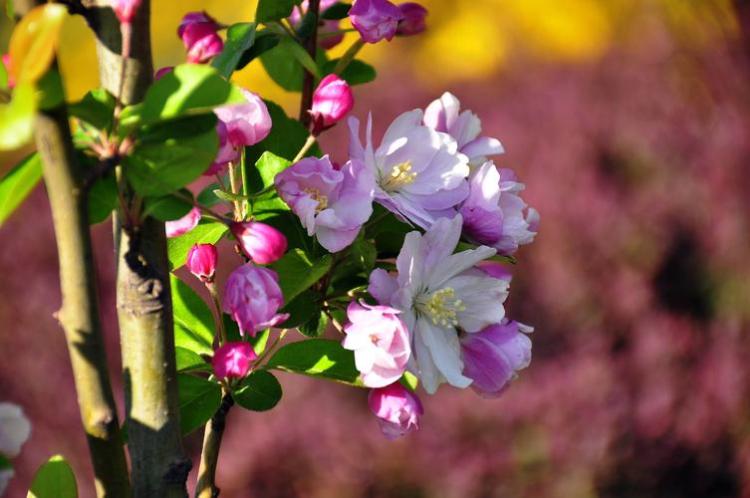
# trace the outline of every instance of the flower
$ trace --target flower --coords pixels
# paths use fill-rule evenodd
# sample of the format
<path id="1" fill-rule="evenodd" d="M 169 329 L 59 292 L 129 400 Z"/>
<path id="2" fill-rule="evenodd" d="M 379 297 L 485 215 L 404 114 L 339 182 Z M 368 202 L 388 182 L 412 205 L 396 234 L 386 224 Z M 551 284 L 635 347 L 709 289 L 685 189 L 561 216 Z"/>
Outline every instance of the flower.
<path id="1" fill-rule="evenodd" d="M 142 0 L 111 0 L 110 3 L 115 14 L 119 21 L 124 24 L 128 24 L 132 22 L 139 7 L 140 7 Z"/>
<path id="2" fill-rule="evenodd" d="M 253 266 L 249 263 L 236 268 L 227 280 L 223 305 L 224 310 L 238 323 L 242 335 L 248 333 L 254 337 L 257 332 L 276 325 L 286 320 L 290 315 L 277 313 L 278 309 L 284 305 L 282 293 L 278 283 L 278 276 L 276 272 L 267 268 Z"/>
<path id="3" fill-rule="evenodd" d="M 31 430 L 31 424 L 24 414 L 22 408 L 14 403 L 6 402 L 0 402 L 0 454 L 8 458 L 15 458 L 20 452 L 21 448 L 30 436 Z"/>
<path id="4" fill-rule="evenodd" d="M 423 115 L 421 110 L 413 110 L 398 117 L 388 128 L 379 147 L 374 150 L 372 139 L 372 125 L 370 117 L 367 124 L 365 148 L 359 140 L 359 121 L 353 117 L 349 119 L 350 133 L 350 158 L 363 162 L 372 173 L 376 180 L 375 200 L 391 211 L 423 228 L 429 228 L 440 214 L 451 209 L 464 200 L 468 194 L 468 185 L 466 179 L 469 174 L 468 158 L 459 152 L 456 141 L 447 134 L 438 132 L 421 124 Z"/>
<path id="5" fill-rule="evenodd" d="M 538 228 L 539 216 L 536 210 L 528 207 L 518 194 L 526 187 L 519 182 L 512 171 L 507 169 L 499 170 L 489 161 L 472 173 L 469 184 L 470 188 L 469 196 L 459 209 L 464 221 L 464 234 L 472 241 L 494 247 L 502 254 L 512 254 L 521 245 L 527 244 L 533 241 Z"/>
<path id="6" fill-rule="evenodd" d="M 403 15 L 403 19 L 398 23 L 398 27 L 396 33 L 399 36 L 410 36 L 418 34 L 422 32 L 426 29 L 425 19 L 428 13 L 427 9 L 418 3 L 412 2 L 408 2 L 397 5 Z"/>
<path id="7" fill-rule="evenodd" d="M 313 95 L 312 108 L 310 112 L 312 119 L 313 135 L 317 135 L 324 130 L 333 126 L 345 116 L 352 108 L 354 104 L 354 98 L 350 87 L 348 83 L 334 74 L 330 74 L 321 80 Z"/>
<path id="8" fill-rule="evenodd" d="M 168 221 L 165 223 L 166 237 L 171 238 L 176 237 L 184 234 L 190 231 L 197 226 L 201 218 L 200 208 L 194 207 L 184 216 L 178 220 Z"/>
<path id="9" fill-rule="evenodd" d="M 409 334 L 404 324 L 397 315 L 401 312 L 387 306 L 371 306 L 363 302 L 350 302 L 347 311 L 348 323 L 344 328 L 346 335 L 343 342 L 343 348 L 354 351 L 356 368 L 363 374 L 362 379 L 365 386 L 372 387 L 383 387 L 395 382 L 403 375 L 411 352 Z"/>
<path id="10" fill-rule="evenodd" d="M 347 162 L 340 170 L 335 169 L 327 155 L 322 158 L 305 158 L 278 174 L 275 179 L 275 184 L 280 196 L 298 217 L 310 236 L 315 235 L 322 246 L 331 252 L 337 252 L 352 244 L 361 227 L 369 218 L 372 213 L 372 203 L 374 191 L 374 179 L 359 160 Z"/>
<path id="11" fill-rule="evenodd" d="M 321 33 L 331 33 L 339 31 L 340 27 L 340 20 L 319 19 L 319 30 L 318 41 L 320 46 L 327 50 L 332 48 L 339 44 L 344 39 L 344 34 L 340 33 L 333 35 L 321 37 Z M 293 27 L 299 28 L 303 17 L 301 12 L 307 12 L 309 4 L 309 0 L 305 0 L 300 4 L 299 8 L 295 8 L 289 18 L 289 20 Z M 321 14 L 331 7 L 339 2 L 339 0 L 321 0 L 319 6 L 319 10 Z"/>
<path id="12" fill-rule="evenodd" d="M 217 55 L 223 50 L 223 40 L 218 36 L 217 32 L 220 27 L 216 21 L 205 12 L 190 12 L 184 16 L 178 28 L 178 35 L 182 40 L 184 45 L 188 52 L 187 57 L 188 62 L 199 63 L 205 62 Z"/>
<path id="13" fill-rule="evenodd" d="M 215 108 L 214 112 L 226 127 L 227 142 L 235 149 L 254 145 L 266 138 L 270 132 L 272 125 L 271 117 L 265 104 L 259 96 L 245 89 L 241 90 L 246 99 L 246 103 L 228 105 Z"/>
<path id="14" fill-rule="evenodd" d="M 378 422 L 385 437 L 392 440 L 418 429 L 419 418 L 424 412 L 421 402 L 415 394 L 398 383 L 394 383 L 388 386 L 371 390 L 368 396 L 368 404 L 371 410 L 378 418 Z"/>
<path id="15" fill-rule="evenodd" d="M 174 67 L 172 66 L 166 66 L 157 70 L 154 75 L 154 80 L 158 80 L 160 79 L 167 74 L 173 71 Z"/>
<path id="16" fill-rule="evenodd" d="M 429 127 L 438 131 L 450 134 L 458 143 L 459 151 L 469 157 L 471 165 L 479 165 L 486 161 L 486 156 L 501 154 L 505 151 L 500 141 L 494 138 L 480 136 L 481 130 L 481 120 L 469 110 L 460 113 L 460 101 L 449 92 L 445 92 L 440 98 L 429 104 L 424 113 L 424 124 Z"/>
<path id="17" fill-rule="evenodd" d="M 287 247 L 287 239 L 282 233 L 273 227 L 264 223 L 253 221 L 247 222 L 235 222 L 230 225 L 230 230 L 237 240 L 243 253 L 254 262 L 258 264 L 269 264 L 281 258 L 286 251 Z"/>
<path id="18" fill-rule="evenodd" d="M 221 120 L 217 121 L 216 129 L 219 140 L 219 148 L 216 157 L 213 162 L 203 174 L 206 176 L 210 176 L 222 173 L 229 163 L 239 161 L 241 153 L 239 149 L 234 148 L 228 139 L 228 134 L 226 125 Z"/>
<path id="19" fill-rule="evenodd" d="M 212 282 L 214 278 L 217 263 L 218 255 L 216 247 L 212 244 L 195 244 L 188 253 L 186 264 L 189 271 L 198 278 L 205 282 Z"/>
<path id="20" fill-rule="evenodd" d="M 0 471 L 0 496 L 2 496 L 6 489 L 10 480 L 14 477 L 14 472 L 12 468 L 2 468 Z"/>
<path id="21" fill-rule="evenodd" d="M 244 378 L 250 370 L 251 362 L 258 358 L 252 346 L 252 345 L 246 342 L 227 342 L 215 350 L 212 360 L 212 365 L 217 378 L 221 379 L 230 378 Z"/>
<path id="22" fill-rule="evenodd" d="M 461 349 L 464 366 L 463 374 L 472 379 L 472 389 L 484 396 L 489 397 L 499 396 L 515 376 L 517 371 L 528 366 L 531 359 L 531 341 L 526 334 L 532 332 L 533 328 L 515 321 L 505 319 L 499 324 L 493 324 L 476 333 L 466 334 L 461 340 Z"/>
<path id="23" fill-rule="evenodd" d="M 402 311 L 401 318 L 413 335 L 412 356 L 408 369 L 419 376 L 426 391 L 432 395 L 442 382 L 448 382 L 456 387 L 465 388 L 471 383 L 471 379 L 462 374 L 463 367 L 457 328 L 467 333 L 477 332 L 492 324 L 500 323 L 504 316 L 503 303 L 507 297 L 508 281 L 491 277 L 473 266 L 496 253 L 495 249 L 484 246 L 452 255 L 461 235 L 462 217 L 458 215 L 452 219 L 441 218 L 423 235 L 416 231 L 407 234 L 397 260 L 397 276 L 391 276 L 383 270 L 376 270 L 371 274 L 369 291 L 382 304 L 391 306 Z"/>
<path id="24" fill-rule="evenodd" d="M 351 8 L 349 12 L 349 19 L 356 30 L 360 33 L 362 40 L 368 43 L 376 43 L 384 39 L 389 41 L 395 36 L 398 24 L 404 17 L 400 9 L 388 0 L 356 0 Z"/>

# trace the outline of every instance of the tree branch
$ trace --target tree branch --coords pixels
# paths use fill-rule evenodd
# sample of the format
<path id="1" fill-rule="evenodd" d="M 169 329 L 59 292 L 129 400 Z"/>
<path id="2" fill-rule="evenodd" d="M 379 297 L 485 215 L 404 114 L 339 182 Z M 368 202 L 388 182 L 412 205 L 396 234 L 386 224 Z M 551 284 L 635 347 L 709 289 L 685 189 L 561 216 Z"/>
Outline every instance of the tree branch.
<path id="1" fill-rule="evenodd" d="M 234 402 L 230 394 L 226 393 L 223 398 L 221 405 L 209 423 L 205 425 L 204 437 L 197 483 L 195 493 L 195 498 L 216 498 L 219 494 L 219 490 L 215 483 L 215 476 L 220 448 L 225 426 L 227 415 Z"/>
<path id="2" fill-rule="evenodd" d="M 305 127 L 309 127 L 311 117 L 308 111 L 312 108 L 312 99 L 314 90 L 315 76 L 305 69 L 299 119 Z M 313 16 L 314 27 L 309 37 L 306 41 L 305 46 L 313 61 L 316 61 L 317 41 L 317 37 L 319 20 L 320 0 L 310 0 L 307 15 Z"/>

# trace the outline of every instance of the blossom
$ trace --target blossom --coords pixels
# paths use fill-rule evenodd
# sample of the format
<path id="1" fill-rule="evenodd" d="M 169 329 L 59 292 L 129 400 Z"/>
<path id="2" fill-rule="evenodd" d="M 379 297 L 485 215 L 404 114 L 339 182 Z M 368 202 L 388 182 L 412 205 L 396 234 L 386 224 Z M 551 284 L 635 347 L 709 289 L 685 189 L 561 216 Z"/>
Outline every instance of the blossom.
<path id="1" fill-rule="evenodd" d="M 204 282 L 209 282 L 213 281 L 216 269 L 218 255 L 216 247 L 212 244 L 195 244 L 188 253 L 186 262 L 186 266 L 191 273 Z"/>
<path id="2" fill-rule="evenodd" d="M 216 21 L 205 12 L 190 12 L 184 16 L 178 28 L 178 35 L 182 40 L 184 45 L 188 52 L 187 57 L 188 62 L 199 63 L 205 62 L 217 55 L 223 50 L 223 40 L 218 36 L 217 32 L 220 26 Z"/>
<path id="3" fill-rule="evenodd" d="M 331 252 L 337 252 L 352 244 L 361 227 L 369 218 L 372 213 L 372 203 L 374 191 L 374 178 L 361 162 L 355 160 L 348 162 L 338 171 L 332 164 L 328 156 L 321 158 L 305 158 L 278 174 L 275 179 L 275 184 L 280 196 L 298 217 L 310 236 L 315 235 L 322 246 Z"/>
<path id="4" fill-rule="evenodd" d="M 356 368 L 361 372 L 364 385 L 370 387 L 383 387 L 397 381 L 404 373 L 410 354 L 410 340 L 408 331 L 398 315 L 401 312 L 387 306 L 372 306 L 362 302 L 351 302 L 347 310 L 347 315 L 349 322 L 344 328 L 346 336 L 343 342 L 343 348 L 354 351 Z"/>
<path id="5" fill-rule="evenodd" d="M 217 121 L 216 129 L 219 140 L 219 146 L 217 155 L 214 161 L 204 173 L 204 175 L 208 176 L 222 173 L 229 163 L 237 162 L 240 160 L 241 150 L 234 148 L 228 139 L 228 134 L 226 125 L 221 120 Z"/>
<path id="6" fill-rule="evenodd" d="M 333 126 L 345 116 L 352 108 L 354 104 L 354 98 L 350 87 L 348 83 L 334 74 L 330 74 L 321 80 L 313 95 L 312 108 L 310 112 L 312 118 L 313 134 L 316 135 L 322 131 Z"/>
<path id="7" fill-rule="evenodd" d="M 31 424 L 24 414 L 22 408 L 14 403 L 6 402 L 0 402 L 0 455 L 10 458 L 16 457 L 20 452 L 21 448 L 30 436 L 31 430 Z"/>
<path id="8" fill-rule="evenodd" d="M 171 66 L 166 66 L 157 70 L 154 75 L 154 80 L 158 80 L 160 79 L 167 74 L 171 73 L 175 67 Z"/>
<path id="9" fill-rule="evenodd" d="M 165 223 L 166 237 L 171 238 L 176 237 L 184 234 L 190 231 L 197 226 L 201 218 L 200 208 L 194 207 L 184 216 L 178 220 L 168 221 Z"/>
<path id="10" fill-rule="evenodd" d="M 517 179 L 512 171 L 507 169 L 498 170 L 492 162 L 488 161 L 472 173 L 469 184 L 470 190 L 469 196 L 459 209 L 464 221 L 464 233 L 472 241 L 494 247 L 502 254 L 511 254 L 517 250 L 519 246 L 532 242 L 538 229 L 539 216 L 536 210 L 528 207 L 518 194 L 525 188 Z"/>
<path id="11" fill-rule="evenodd" d="M 241 90 L 247 102 L 218 107 L 213 111 L 226 127 L 227 141 L 235 149 L 254 145 L 266 138 L 270 132 L 272 125 L 271 117 L 265 104 L 259 96 L 245 89 Z"/>
<path id="12" fill-rule="evenodd" d="M 412 355 L 408 369 L 418 375 L 426 391 L 432 394 L 443 381 L 457 387 L 466 388 L 472 381 L 462 373 L 463 367 L 457 328 L 467 333 L 474 333 L 501 321 L 504 316 L 503 303 L 507 297 L 508 281 L 491 277 L 473 266 L 496 253 L 494 248 L 483 246 L 452 255 L 461 235 L 462 217 L 458 215 L 451 219 L 441 217 L 424 235 L 416 231 L 407 234 L 397 260 L 397 274 L 394 278 L 382 269 L 371 273 L 369 291 L 382 304 L 391 306 L 402 311 L 401 317 L 413 336 Z"/>
<path id="13" fill-rule="evenodd" d="M 449 134 L 457 141 L 460 152 L 468 156 L 472 165 L 479 165 L 486 161 L 486 156 L 501 154 L 505 151 L 499 140 L 490 137 L 480 136 L 481 130 L 481 121 L 475 114 L 467 110 L 460 112 L 460 101 L 449 92 L 445 92 L 440 98 L 429 104 L 424 113 L 424 124 L 435 130 Z"/>
<path id="14" fill-rule="evenodd" d="M 368 396 L 368 404 L 372 412 L 377 416 L 379 425 L 385 437 L 392 440 L 418 429 L 419 418 L 424 412 L 421 402 L 415 394 L 396 382 L 388 386 L 371 390 Z"/>
<path id="15" fill-rule="evenodd" d="M 12 468 L 0 468 L 0 496 L 2 496 L 6 489 L 10 480 L 14 477 L 14 472 Z"/>
<path id="16" fill-rule="evenodd" d="M 136 13 L 142 2 L 142 0 L 111 0 L 110 4 L 116 16 L 121 23 L 126 24 L 131 23 L 134 18 Z"/>
<path id="17" fill-rule="evenodd" d="M 356 30 L 360 33 L 362 40 L 368 43 L 376 43 L 384 39 L 390 41 L 394 36 L 398 27 L 398 23 L 405 17 L 399 8 L 388 0 L 356 0 L 349 11 L 349 19 Z"/>
<path id="18" fill-rule="evenodd" d="M 287 247 L 287 240 L 285 236 L 275 228 L 267 224 L 250 220 L 249 222 L 235 222 L 230 225 L 230 229 L 237 240 L 243 253 L 254 262 L 258 264 L 269 264 L 281 258 L 286 251 Z"/>
<path id="19" fill-rule="evenodd" d="M 403 15 L 403 19 L 399 22 L 396 34 L 400 36 L 410 36 L 418 34 L 422 32 L 426 29 L 425 19 L 428 13 L 427 9 L 418 3 L 412 2 L 408 2 L 397 5 Z"/>
<path id="20" fill-rule="evenodd" d="M 249 263 L 236 268 L 227 280 L 224 297 L 223 308 L 239 326 L 242 335 L 248 333 L 254 337 L 257 332 L 276 325 L 286 320 L 290 315 L 277 313 L 278 309 L 284 305 L 282 293 L 278 283 L 278 276 L 276 272 L 267 268 L 253 266 Z"/>
<path id="21" fill-rule="evenodd" d="M 319 30 L 318 41 L 320 46 L 328 51 L 330 49 L 342 42 L 345 34 L 341 33 L 329 36 L 321 37 L 319 32 L 326 33 L 331 33 L 339 31 L 340 27 L 340 21 L 329 19 L 319 19 Z M 295 8 L 289 18 L 289 20 L 293 27 L 298 28 L 303 18 L 302 13 L 307 11 L 309 4 L 309 0 L 305 0 L 300 4 L 299 8 Z M 339 2 L 339 0 L 321 0 L 319 6 L 319 10 L 321 14 L 331 7 Z"/>
<path id="22" fill-rule="evenodd" d="M 461 340 L 461 349 L 464 366 L 463 374 L 473 380 L 471 388 L 484 396 L 491 397 L 500 395 L 519 370 L 527 367 L 531 359 L 531 341 L 526 334 L 532 332 L 533 328 L 515 321 L 504 319 L 501 323 L 491 325 L 476 333 L 465 335 Z"/>
<path id="23" fill-rule="evenodd" d="M 252 346 L 252 345 L 246 342 L 227 342 L 215 350 L 212 360 L 212 365 L 217 378 L 221 379 L 230 378 L 244 378 L 250 370 L 251 362 L 258 358 Z"/>
<path id="24" fill-rule="evenodd" d="M 372 121 L 368 119 L 366 134 L 366 143 L 364 148 L 359 138 L 359 121 L 355 118 L 350 118 L 350 158 L 363 162 L 376 179 L 375 200 L 391 211 L 423 228 L 428 228 L 440 214 L 462 202 L 468 194 L 468 185 L 466 179 L 469 174 L 468 157 L 458 152 L 457 142 L 447 134 L 436 131 L 421 124 L 423 116 L 421 109 L 403 113 L 389 126 L 378 148 L 374 148 L 372 140 Z"/>

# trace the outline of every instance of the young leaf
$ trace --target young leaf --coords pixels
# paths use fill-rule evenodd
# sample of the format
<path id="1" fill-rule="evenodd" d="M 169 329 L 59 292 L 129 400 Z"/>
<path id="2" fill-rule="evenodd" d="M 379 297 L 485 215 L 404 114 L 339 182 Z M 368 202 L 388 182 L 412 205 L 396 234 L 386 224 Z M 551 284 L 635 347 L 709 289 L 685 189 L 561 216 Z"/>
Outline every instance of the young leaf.
<path id="1" fill-rule="evenodd" d="M 356 59 L 350 62 L 340 76 L 343 79 L 352 86 L 368 83 L 376 79 L 377 74 L 374 67 L 360 60 Z M 322 74 L 329 74 L 333 72 L 338 60 L 337 59 L 324 63 Z"/>
<path id="2" fill-rule="evenodd" d="M 88 92 L 81 100 L 68 106 L 68 111 L 70 115 L 88 123 L 99 130 L 107 130 L 111 127 L 116 102 L 114 97 L 103 88 L 99 88 Z"/>
<path id="3" fill-rule="evenodd" d="M 301 91 L 303 79 L 304 71 L 301 65 L 292 54 L 289 48 L 290 44 L 295 42 L 283 37 L 278 44 L 272 49 L 260 55 L 260 59 L 266 71 L 273 81 L 287 91 L 297 92 Z"/>
<path id="4" fill-rule="evenodd" d="M 254 44 L 247 50 L 243 52 L 236 66 L 235 70 L 239 70 L 243 68 L 259 56 L 278 45 L 281 39 L 280 35 L 269 30 L 265 29 L 256 32 Z"/>
<path id="5" fill-rule="evenodd" d="M 256 164 L 256 168 L 262 180 L 262 188 L 267 188 L 273 186 L 276 175 L 285 169 L 290 166 L 291 162 L 284 158 L 276 155 L 269 151 L 265 151 Z"/>
<path id="6" fill-rule="evenodd" d="M 279 283 L 286 302 L 290 302 L 298 295 L 309 288 L 328 272 L 331 267 L 332 261 L 332 257 L 327 254 L 319 259 L 314 261 L 301 249 L 294 249 L 287 252 L 282 258 L 270 266 L 279 274 Z"/>
<path id="7" fill-rule="evenodd" d="M 355 365 L 353 352 L 343 348 L 339 342 L 325 339 L 310 339 L 288 344 L 279 349 L 268 362 L 268 367 L 315 377 L 319 377 L 356 385 L 362 385 Z"/>
<path id="8" fill-rule="evenodd" d="M 199 355 L 191 350 L 180 347 L 175 347 L 176 357 L 176 367 L 178 372 L 207 371 L 211 372 L 211 366 Z"/>
<path id="9" fill-rule="evenodd" d="M 186 435 L 203 426 L 217 411 L 221 403 L 221 389 L 219 385 L 206 379 L 185 374 L 177 374 L 178 386 L 181 433 Z"/>
<path id="10" fill-rule="evenodd" d="M 211 65 L 217 69 L 226 79 L 237 69 L 238 64 L 244 53 L 252 47 L 255 41 L 256 27 L 256 23 L 238 23 L 229 27 L 227 31 L 227 37 L 222 52 L 214 58 Z"/>
<path id="11" fill-rule="evenodd" d="M 113 174 L 109 174 L 96 180 L 89 190 L 88 195 L 88 215 L 90 224 L 97 224 L 107 219 L 118 204 L 117 186 L 115 178 Z"/>
<path id="12" fill-rule="evenodd" d="M 294 0 L 259 0 L 256 11 L 256 22 L 260 23 L 264 23 L 272 21 L 276 21 L 290 16 L 295 4 Z"/>
<path id="13" fill-rule="evenodd" d="M 189 286 L 174 275 L 170 275 L 175 329 L 175 345 L 192 351 L 197 354 L 213 354 L 214 326 L 213 316 L 207 305 Z"/>
<path id="14" fill-rule="evenodd" d="M 40 180 L 42 176 L 42 168 L 41 161 L 38 154 L 34 153 L 23 160 L 6 174 L 0 181 L 0 227 L 30 193 Z"/>
<path id="15" fill-rule="evenodd" d="M 242 381 L 238 389 L 233 392 L 232 397 L 241 407 L 254 411 L 266 411 L 271 409 L 278 403 L 282 396 L 282 389 L 278 381 L 274 375 L 264 370 L 254 371 Z"/>
<path id="16" fill-rule="evenodd" d="M 176 270 L 185 264 L 189 250 L 196 244 L 201 243 L 210 243 L 215 245 L 228 230 L 227 226 L 223 223 L 206 220 L 202 220 L 194 229 L 187 233 L 178 237 L 168 239 L 167 243 L 168 249 L 168 255 L 171 269 Z"/>
<path id="17" fill-rule="evenodd" d="M 154 197 L 146 197 L 144 200 L 145 209 L 144 214 L 155 218 L 162 221 L 167 221 L 176 220 L 184 216 L 194 207 L 194 203 L 186 199 L 192 199 L 192 195 L 190 191 L 186 189 L 180 189 L 181 196 L 169 195 Z"/>
<path id="18" fill-rule="evenodd" d="M 4 104 L 0 104 L 0 151 L 16 149 L 24 145 L 31 140 L 33 133 L 33 125 L 37 107 L 34 87 L 29 84 L 20 84 L 15 87 L 10 103 Z"/>
<path id="19" fill-rule="evenodd" d="M 208 207 L 212 207 L 222 202 L 222 199 L 217 196 L 214 191 L 219 189 L 219 183 L 212 183 L 203 189 L 199 194 L 197 198 L 197 202 L 202 206 Z"/>
<path id="20" fill-rule="evenodd" d="M 71 468 L 65 459 L 60 455 L 55 455 L 39 468 L 33 480 L 32 484 L 26 498 L 77 498 L 78 494 L 76 479 L 74 474 Z"/>

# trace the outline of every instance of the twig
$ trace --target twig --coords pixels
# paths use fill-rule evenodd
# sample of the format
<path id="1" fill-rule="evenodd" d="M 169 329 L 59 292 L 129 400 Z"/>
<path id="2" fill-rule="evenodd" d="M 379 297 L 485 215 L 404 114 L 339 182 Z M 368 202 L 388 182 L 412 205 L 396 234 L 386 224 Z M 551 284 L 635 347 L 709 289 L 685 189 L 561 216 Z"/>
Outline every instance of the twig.
<path id="1" fill-rule="evenodd" d="M 300 150 L 292 161 L 292 164 L 296 163 L 301 160 L 310 149 L 314 145 L 316 141 L 316 137 L 311 133 L 307 138 L 305 142 Z"/>
<path id="2" fill-rule="evenodd" d="M 225 391 L 220 407 L 205 427 L 203 444 L 196 488 L 195 493 L 195 498 L 216 498 L 219 494 L 219 490 L 216 485 L 215 478 L 217 464 L 221 444 L 226 422 L 226 417 L 234 402 L 230 394 Z"/>
<path id="3" fill-rule="evenodd" d="M 304 75 L 301 101 L 300 106 L 299 119 L 306 128 L 309 127 L 311 117 L 308 111 L 311 109 L 314 86 L 314 75 L 308 71 L 305 71 Z M 320 0 L 309 0 L 309 5 L 307 15 L 312 16 L 312 20 L 314 28 L 312 32 L 305 42 L 305 47 L 314 62 L 316 61 L 318 20 L 319 20 Z"/>

